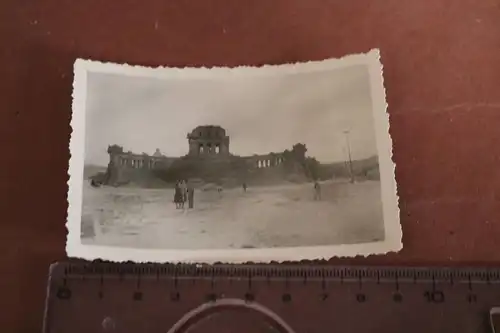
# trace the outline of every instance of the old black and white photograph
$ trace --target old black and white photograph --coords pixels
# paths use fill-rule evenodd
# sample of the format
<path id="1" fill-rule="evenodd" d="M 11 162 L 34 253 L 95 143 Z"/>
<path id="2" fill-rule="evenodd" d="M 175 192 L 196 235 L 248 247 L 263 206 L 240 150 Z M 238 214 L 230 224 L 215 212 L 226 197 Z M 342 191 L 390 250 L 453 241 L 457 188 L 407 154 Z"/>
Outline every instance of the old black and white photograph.
<path id="1" fill-rule="evenodd" d="M 402 249 L 397 193 L 382 68 L 378 49 L 347 56 L 341 58 L 281 65 L 199 68 L 142 67 L 77 59 L 74 66 L 73 103 L 69 192 L 67 255 L 71 257 L 119 261 L 154 262 L 260 262 L 316 259 L 385 253 Z"/>

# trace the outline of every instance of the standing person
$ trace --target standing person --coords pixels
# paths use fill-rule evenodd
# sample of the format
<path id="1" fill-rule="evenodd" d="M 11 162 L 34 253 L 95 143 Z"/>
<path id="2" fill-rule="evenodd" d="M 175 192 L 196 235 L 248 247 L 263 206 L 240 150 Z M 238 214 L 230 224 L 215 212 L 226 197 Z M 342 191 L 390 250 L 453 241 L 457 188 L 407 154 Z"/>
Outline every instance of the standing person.
<path id="1" fill-rule="evenodd" d="M 315 181 L 314 184 L 314 200 L 321 200 L 321 187 L 318 181 Z"/>
<path id="2" fill-rule="evenodd" d="M 243 191 L 246 192 L 247 190 L 247 186 L 246 182 L 243 182 L 242 187 L 243 187 Z"/>
<path id="3" fill-rule="evenodd" d="M 189 181 L 187 187 L 188 203 L 188 207 L 189 209 L 193 209 L 194 207 L 194 187 Z"/>
<path id="4" fill-rule="evenodd" d="M 175 187 L 174 194 L 174 202 L 176 206 L 176 209 L 180 209 L 183 197 L 182 199 L 182 193 L 179 180 L 178 182 L 177 180 Z"/>
<path id="5" fill-rule="evenodd" d="M 184 205 L 187 200 L 187 185 L 185 180 L 182 180 L 180 184 L 182 196 L 181 207 L 184 208 Z"/>

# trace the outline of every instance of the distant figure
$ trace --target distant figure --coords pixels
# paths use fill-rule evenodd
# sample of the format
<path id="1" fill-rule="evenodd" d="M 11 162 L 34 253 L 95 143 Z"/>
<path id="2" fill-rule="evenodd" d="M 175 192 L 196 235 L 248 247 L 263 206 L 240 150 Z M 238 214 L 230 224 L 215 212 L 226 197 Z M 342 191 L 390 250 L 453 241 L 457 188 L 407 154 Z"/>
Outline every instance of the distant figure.
<path id="1" fill-rule="evenodd" d="M 192 184 L 188 184 L 187 188 L 188 202 L 188 207 L 189 209 L 193 209 L 194 207 L 194 186 L 193 188 Z"/>
<path id="2" fill-rule="evenodd" d="M 90 185 L 93 187 L 97 188 L 101 186 L 101 183 L 95 180 L 96 179 L 91 179 L 90 181 Z"/>
<path id="3" fill-rule="evenodd" d="M 185 180 L 181 180 L 180 183 L 181 190 L 182 196 L 182 203 L 181 205 L 183 209 L 184 205 L 184 204 L 187 200 L 187 182 Z"/>
<path id="4" fill-rule="evenodd" d="M 244 193 L 245 192 L 247 191 L 247 185 L 245 181 L 242 185 Z"/>
<path id="5" fill-rule="evenodd" d="M 321 200 L 321 187 L 318 181 L 315 181 L 314 184 L 314 200 Z"/>
<path id="6" fill-rule="evenodd" d="M 219 192 L 219 197 L 223 196 L 222 195 L 222 192 L 223 190 L 221 186 L 218 186 L 217 189 L 218 194 Z"/>
<path id="7" fill-rule="evenodd" d="M 182 207 L 183 201 L 182 189 L 181 188 L 180 183 L 181 182 L 177 181 L 175 186 L 174 195 L 174 202 L 176 206 L 176 209 L 180 209 Z"/>

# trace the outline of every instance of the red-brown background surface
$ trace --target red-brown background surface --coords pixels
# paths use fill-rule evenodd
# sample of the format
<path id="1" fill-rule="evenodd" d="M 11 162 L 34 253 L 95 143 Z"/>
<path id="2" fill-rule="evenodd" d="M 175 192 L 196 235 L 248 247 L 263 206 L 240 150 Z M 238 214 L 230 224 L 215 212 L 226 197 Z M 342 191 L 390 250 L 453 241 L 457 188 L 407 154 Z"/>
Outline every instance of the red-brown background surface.
<path id="1" fill-rule="evenodd" d="M 196 66 L 273 64 L 329 58 L 380 48 L 384 67 L 401 211 L 404 248 L 399 254 L 356 260 L 339 261 L 345 263 L 455 264 L 492 264 L 499 262 L 500 204 L 500 3 L 496 0 L 347 0 L 237 1 L 225 0 L 191 1 L 97 0 L 85 1 L 63 0 L 2 0 L 0 4 L 0 136 L 1 161 L 0 172 L 1 264 L 1 332 L 35 332 L 40 330 L 48 264 L 65 258 L 67 169 L 71 111 L 72 65 L 77 57 L 144 65 Z"/>

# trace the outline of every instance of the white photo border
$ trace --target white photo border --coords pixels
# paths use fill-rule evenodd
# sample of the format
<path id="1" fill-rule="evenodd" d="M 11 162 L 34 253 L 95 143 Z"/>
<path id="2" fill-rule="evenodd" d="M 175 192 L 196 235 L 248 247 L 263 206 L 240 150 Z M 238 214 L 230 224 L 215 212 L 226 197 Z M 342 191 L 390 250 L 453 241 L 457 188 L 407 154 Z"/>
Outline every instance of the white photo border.
<path id="1" fill-rule="evenodd" d="M 399 201 L 395 176 L 395 165 L 392 159 L 392 141 L 389 131 L 389 120 L 383 76 L 383 66 L 380 60 L 380 53 L 377 48 L 364 53 L 348 55 L 341 58 L 282 65 L 266 65 L 258 67 L 243 66 L 232 68 L 227 67 L 195 68 L 144 67 L 77 59 L 74 64 L 73 96 L 71 126 L 72 130 L 69 147 L 71 155 L 69 163 L 67 230 L 66 254 L 70 257 L 92 260 L 98 259 L 119 262 L 131 261 L 139 263 L 153 262 L 158 263 L 172 262 L 177 263 L 244 263 L 248 262 L 261 263 L 328 259 L 336 257 L 366 256 L 400 251 L 402 247 L 402 231 L 400 222 Z M 353 65 L 366 65 L 369 70 L 373 114 L 379 162 L 385 237 L 383 241 L 366 243 L 319 246 L 276 248 L 182 250 L 174 249 L 146 249 L 82 244 L 81 233 L 85 139 L 85 125 L 87 78 L 87 72 L 110 73 L 128 76 L 133 76 L 187 80 L 194 78 L 226 78 L 232 75 L 245 76 L 274 75 L 330 70 Z"/>

